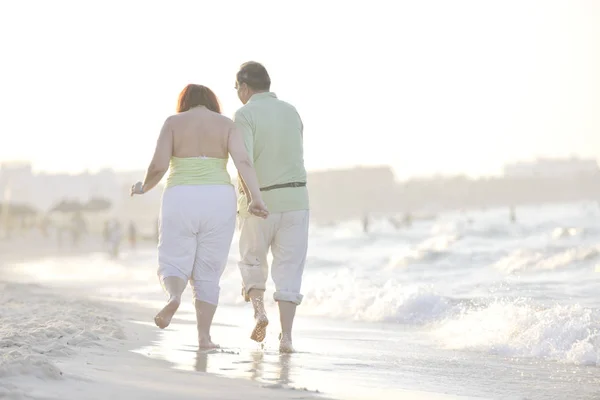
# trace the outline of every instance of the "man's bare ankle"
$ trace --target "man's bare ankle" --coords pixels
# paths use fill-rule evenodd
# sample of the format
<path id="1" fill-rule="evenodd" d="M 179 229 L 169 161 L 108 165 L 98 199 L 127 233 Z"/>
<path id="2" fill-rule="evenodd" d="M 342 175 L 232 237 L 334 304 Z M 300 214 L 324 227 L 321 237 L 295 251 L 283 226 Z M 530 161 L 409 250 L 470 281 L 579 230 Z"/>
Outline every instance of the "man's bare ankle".
<path id="1" fill-rule="evenodd" d="M 264 299 L 265 290 L 261 289 L 250 289 L 248 292 L 248 297 L 252 300 L 260 300 Z"/>

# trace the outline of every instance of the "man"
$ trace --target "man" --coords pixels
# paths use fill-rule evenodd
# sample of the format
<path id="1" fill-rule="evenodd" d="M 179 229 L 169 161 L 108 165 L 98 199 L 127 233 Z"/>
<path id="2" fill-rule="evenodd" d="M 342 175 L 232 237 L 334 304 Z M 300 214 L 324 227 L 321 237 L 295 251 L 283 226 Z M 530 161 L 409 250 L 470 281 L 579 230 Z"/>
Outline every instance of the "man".
<path id="1" fill-rule="evenodd" d="M 260 343 L 264 340 L 268 323 L 264 303 L 264 295 L 268 273 L 267 252 L 271 250 L 273 257 L 271 273 L 275 286 L 274 298 L 279 307 L 281 327 L 280 352 L 288 353 L 294 351 L 292 344 L 292 328 L 297 305 L 301 303 L 303 297 L 300 291 L 307 250 L 309 218 L 309 203 L 303 155 L 303 126 L 300 116 L 293 106 L 278 99 L 270 89 L 271 80 L 264 66 L 255 62 L 248 62 L 242 65 L 236 77 L 236 87 L 239 99 L 245 105 L 235 113 L 234 121 L 245 137 L 246 146 L 253 160 L 263 198 L 270 213 L 268 218 L 264 219 L 248 215 L 246 208 L 248 191 L 240 178 L 241 193 L 238 206 L 241 225 L 239 247 L 241 259 L 239 265 L 243 282 L 242 295 L 253 305 L 256 324 L 250 338 Z"/>

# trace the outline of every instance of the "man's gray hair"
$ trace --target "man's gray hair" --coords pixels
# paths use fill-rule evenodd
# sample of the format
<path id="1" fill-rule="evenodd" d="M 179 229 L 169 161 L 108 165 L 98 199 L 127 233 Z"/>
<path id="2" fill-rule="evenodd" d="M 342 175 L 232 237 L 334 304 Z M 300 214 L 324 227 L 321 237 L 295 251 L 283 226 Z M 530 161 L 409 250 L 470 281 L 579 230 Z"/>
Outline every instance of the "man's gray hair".
<path id="1" fill-rule="evenodd" d="M 266 69 L 261 63 L 250 61 L 241 65 L 239 72 L 237 73 L 236 78 L 238 84 L 246 83 L 251 89 L 269 91 L 271 83 L 270 77 Z"/>

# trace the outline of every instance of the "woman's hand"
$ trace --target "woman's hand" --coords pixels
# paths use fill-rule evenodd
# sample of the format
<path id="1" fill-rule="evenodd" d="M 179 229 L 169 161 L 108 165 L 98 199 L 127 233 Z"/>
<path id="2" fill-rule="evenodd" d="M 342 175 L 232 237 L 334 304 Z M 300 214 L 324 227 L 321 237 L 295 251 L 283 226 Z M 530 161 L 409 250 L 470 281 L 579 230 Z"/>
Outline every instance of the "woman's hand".
<path id="1" fill-rule="evenodd" d="M 132 196 L 136 194 L 140 195 L 144 193 L 143 190 L 143 183 L 139 181 L 133 185 L 132 186 L 130 192 L 130 196 Z"/>
<path id="2" fill-rule="evenodd" d="M 268 217 L 269 213 L 265 204 L 262 200 L 258 201 L 252 200 L 248 206 L 248 212 L 253 215 L 256 216 L 266 219 Z"/>

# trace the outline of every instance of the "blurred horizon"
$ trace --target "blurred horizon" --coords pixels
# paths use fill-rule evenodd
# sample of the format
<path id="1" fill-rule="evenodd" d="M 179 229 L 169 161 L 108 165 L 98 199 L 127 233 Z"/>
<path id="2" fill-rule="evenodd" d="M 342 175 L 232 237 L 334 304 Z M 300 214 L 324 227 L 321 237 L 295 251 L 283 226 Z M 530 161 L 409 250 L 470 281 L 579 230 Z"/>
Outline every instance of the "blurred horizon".
<path id="1" fill-rule="evenodd" d="M 572 162 L 576 163 L 583 162 L 594 162 L 600 167 L 600 159 L 592 157 L 581 157 L 575 154 L 564 157 L 548 157 L 540 156 L 517 160 L 500 165 L 495 173 L 480 175 L 457 171 L 453 173 L 446 173 L 440 172 L 428 174 L 414 175 L 404 175 L 395 169 L 392 165 L 383 163 L 377 164 L 355 164 L 343 165 L 331 168 L 307 168 L 307 172 L 312 173 L 318 173 L 334 171 L 347 171 L 359 169 L 390 169 L 398 181 L 405 181 L 434 178 L 440 178 L 463 177 L 475 180 L 489 178 L 500 178 L 505 177 L 507 167 L 522 165 L 536 165 L 546 162 L 552 162 L 565 163 Z M 36 175 L 64 175 L 75 176 L 85 174 L 96 175 L 100 173 L 108 171 L 117 174 L 130 174 L 141 173 L 139 179 L 142 180 L 146 171 L 146 167 L 123 169 L 114 168 L 109 165 L 92 169 L 88 168 L 77 170 L 52 170 L 36 168 L 35 163 L 30 160 L 19 159 L 21 160 L 0 160 L 0 168 L 4 167 L 12 168 L 22 166 L 27 167 L 31 167 L 32 173 Z M 237 177 L 237 172 L 231 158 L 228 163 L 228 172 L 230 173 L 232 180 L 236 181 Z M 165 180 L 168 174 L 165 174 L 161 182 Z"/>
<path id="2" fill-rule="evenodd" d="M 561 203 L 579 201 L 598 201 L 600 197 L 600 167 L 596 159 L 565 158 L 561 159 L 542 159 L 531 162 L 521 162 L 505 165 L 501 175 L 492 177 L 470 178 L 464 175 L 438 175 L 408 179 L 400 179 L 389 166 L 367 166 L 316 171 L 308 171 L 307 182 L 310 195 L 311 219 L 326 223 L 374 213 L 386 215 L 420 213 L 428 214 L 453 209 L 479 209 L 549 203 Z M 160 186 L 140 198 L 131 198 L 128 193 L 132 183 L 142 178 L 144 171 L 140 170 L 121 172 L 110 169 L 105 169 L 96 173 L 69 174 L 35 173 L 30 163 L 0 163 L 0 211 L 23 216 L 28 213 L 33 215 L 65 208 L 69 211 L 86 208 L 85 202 L 92 202 L 92 212 L 96 212 L 96 203 L 105 205 L 113 215 L 123 218 L 133 218 L 151 225 L 160 206 L 162 191 Z M 236 174 L 232 173 L 232 184 L 237 185 Z"/>

